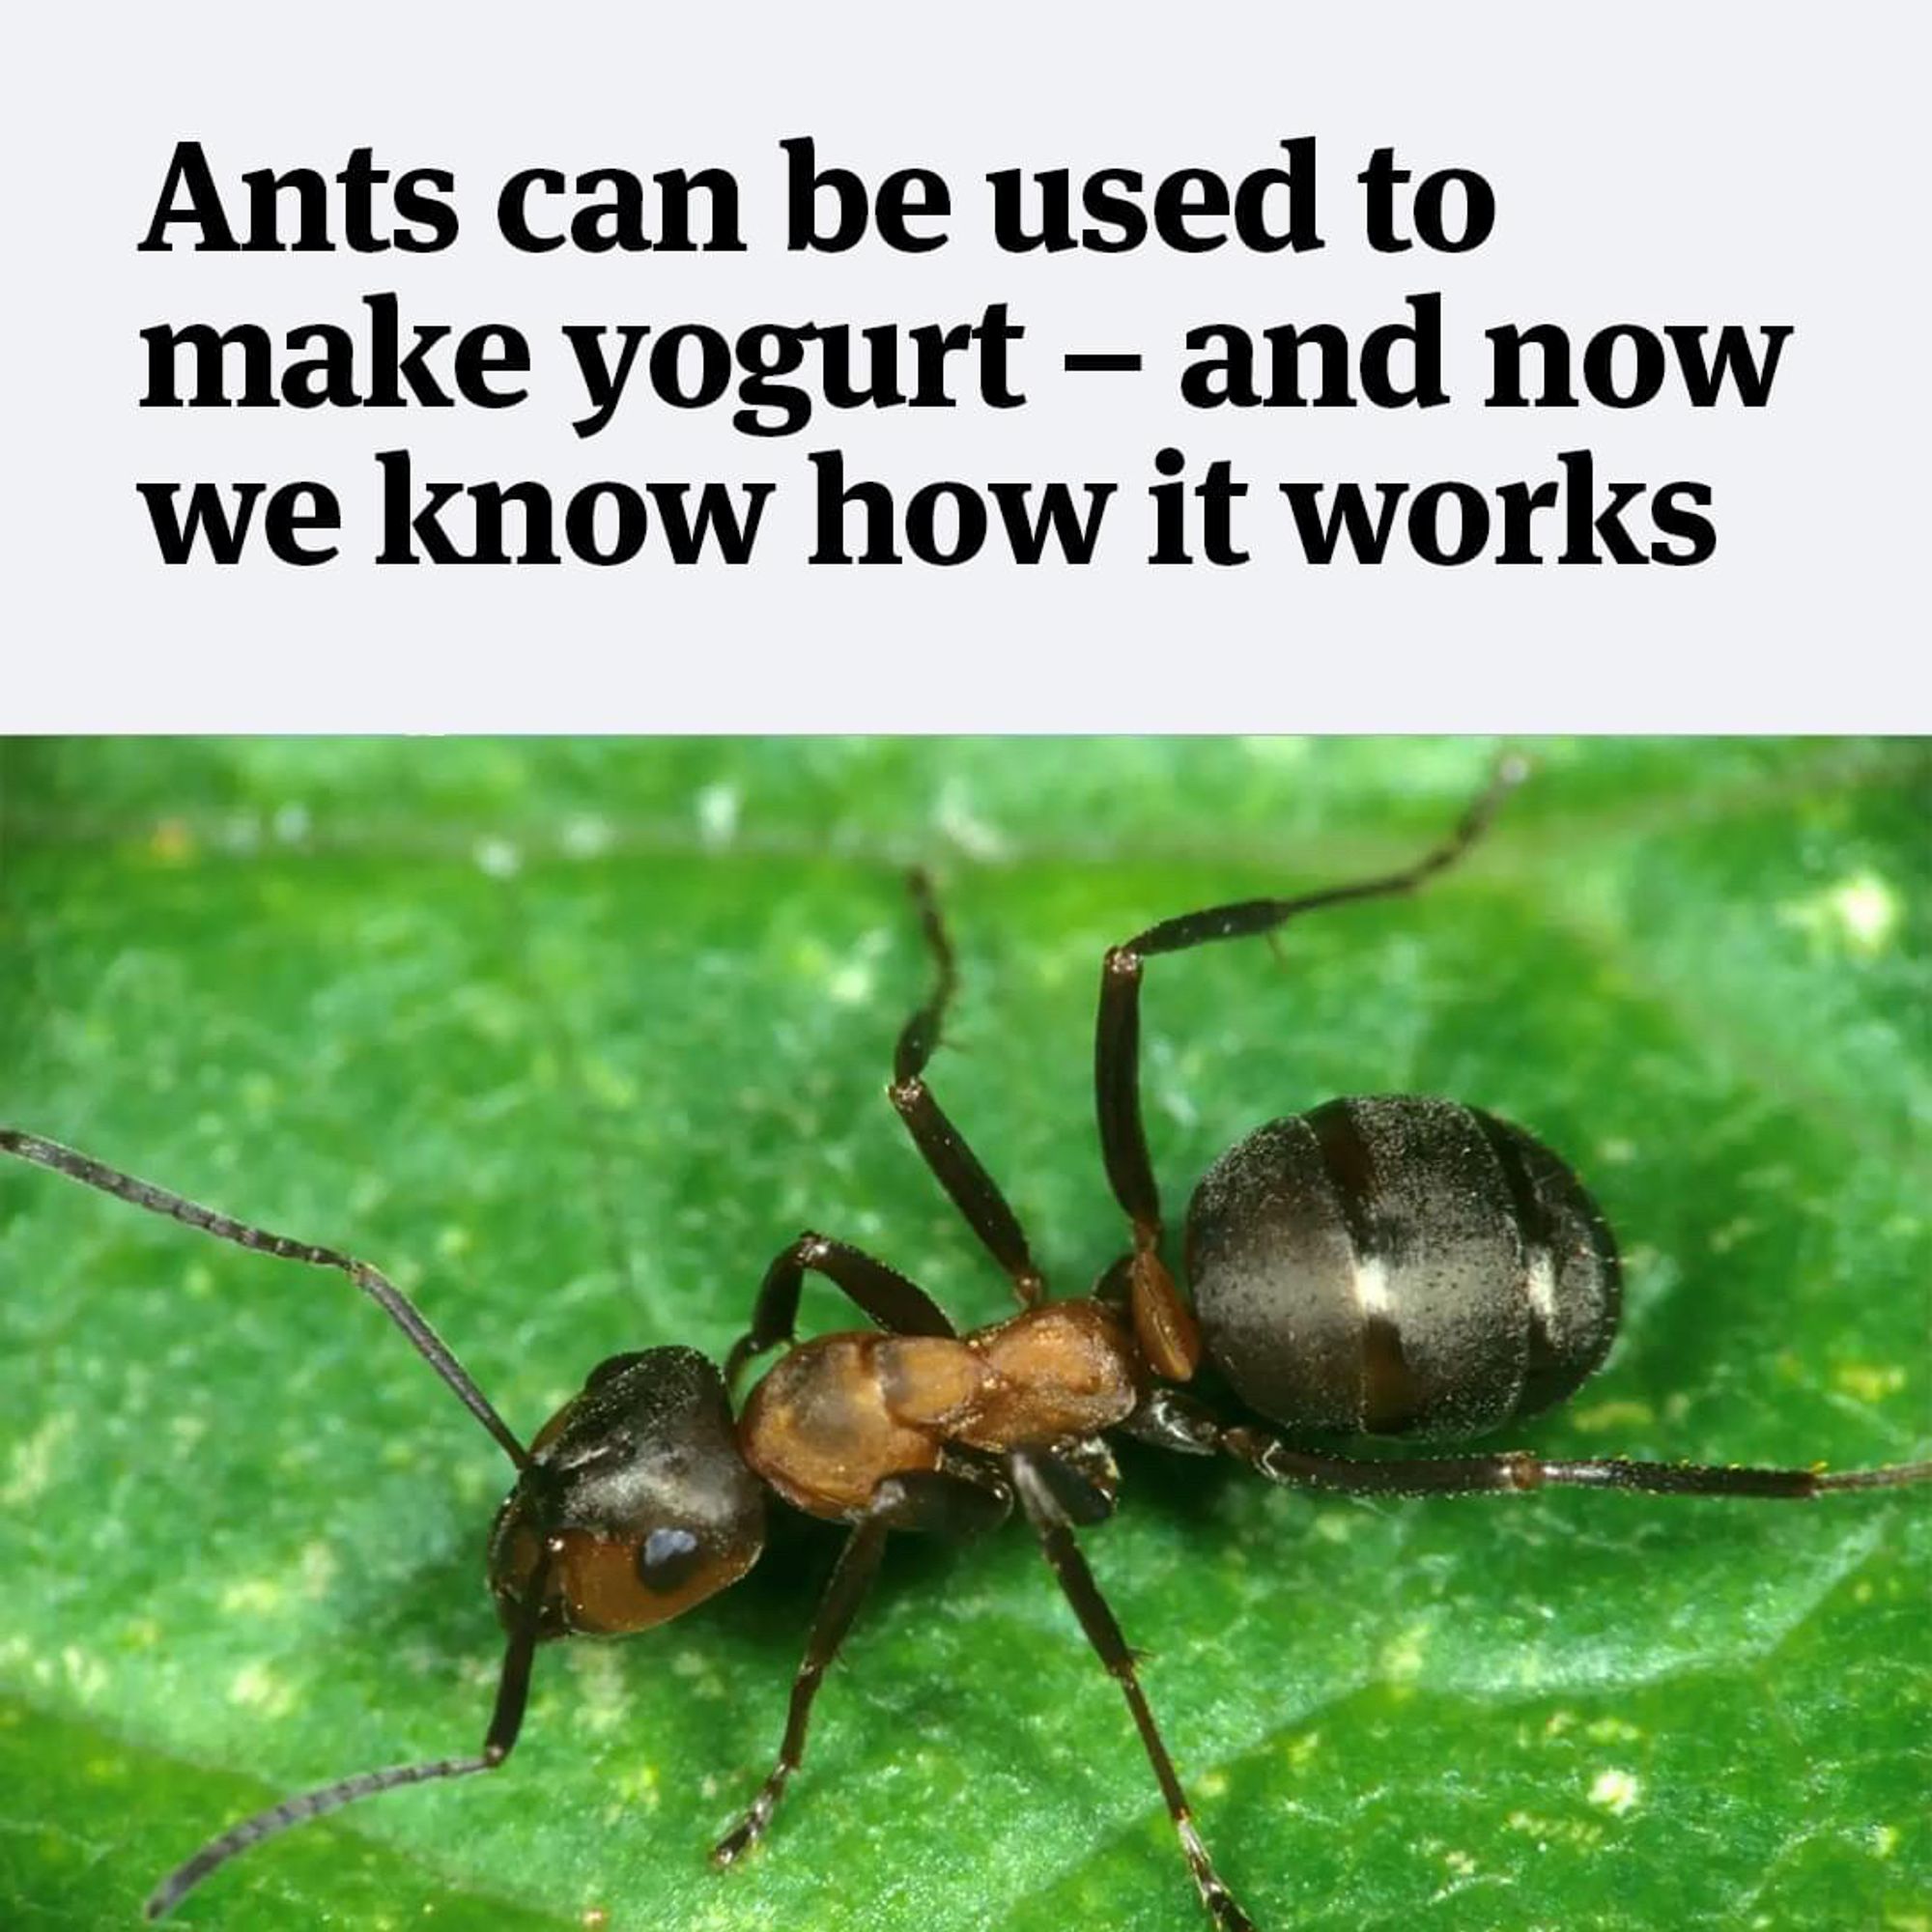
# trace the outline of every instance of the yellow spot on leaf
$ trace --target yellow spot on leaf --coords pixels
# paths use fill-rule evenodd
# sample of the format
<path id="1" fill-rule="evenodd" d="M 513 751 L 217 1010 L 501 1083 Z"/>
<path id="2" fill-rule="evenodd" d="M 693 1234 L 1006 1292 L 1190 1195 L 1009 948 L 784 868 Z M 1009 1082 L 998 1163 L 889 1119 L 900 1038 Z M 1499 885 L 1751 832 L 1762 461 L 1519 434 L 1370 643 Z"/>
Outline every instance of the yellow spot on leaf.
<path id="1" fill-rule="evenodd" d="M 610 849 L 615 836 L 608 820 L 592 815 L 585 815 L 571 819 L 564 826 L 560 841 L 565 854 L 574 859 L 586 860 L 598 857 Z"/>
<path id="2" fill-rule="evenodd" d="M 43 1425 L 14 1446 L 10 1456 L 8 1480 L 0 1489 L 0 1506 L 17 1507 L 38 1499 L 50 1484 L 54 1471 L 57 1454 L 75 1426 L 71 1412 L 59 1412 L 49 1417 Z"/>
<path id="3" fill-rule="evenodd" d="M 238 1669 L 230 1682 L 227 1694 L 230 1702 L 271 1718 L 284 1716 L 293 1708 L 296 1700 L 293 1689 L 265 1662 L 248 1662 Z"/>
<path id="4" fill-rule="evenodd" d="M 851 960 L 833 970 L 826 985 L 827 996 L 837 1005 L 850 1007 L 865 1005 L 871 999 L 876 983 L 876 977 L 870 963 L 861 960 Z"/>
<path id="5" fill-rule="evenodd" d="M 579 1703 L 578 1724 L 596 1735 L 609 1734 L 628 1721 L 630 1710 L 622 1657 L 614 1648 L 592 1645 L 566 1654 Z"/>
<path id="6" fill-rule="evenodd" d="M 1579 1429 L 1592 1434 L 1623 1430 L 1640 1431 L 1649 1428 L 1655 1420 L 1655 1410 L 1646 1403 L 1632 1398 L 1606 1401 L 1571 1411 L 1571 1419 Z"/>
<path id="7" fill-rule="evenodd" d="M 592 1097 L 605 1106 L 616 1111 L 633 1111 L 644 1104 L 644 1096 L 635 1074 L 599 1056 L 588 1056 L 582 1063 L 582 1076 Z"/>
<path id="8" fill-rule="evenodd" d="M 656 1808 L 660 1801 L 658 1790 L 659 1779 L 656 1768 L 649 1764 L 643 1764 L 620 1773 L 614 1782 L 614 1789 L 621 1806 L 641 1805 L 647 1810 Z"/>
<path id="9" fill-rule="evenodd" d="M 1807 932 L 1817 942 L 1861 956 L 1874 956 L 1889 944 L 1898 924 L 1902 908 L 1895 889 L 1875 873 L 1867 869 L 1847 877 L 1807 899 L 1788 904 L 1780 910 L 1784 921 Z"/>
<path id="10" fill-rule="evenodd" d="M 489 877 L 505 880 L 515 876 L 522 867 L 522 856 L 518 847 L 511 841 L 499 838 L 490 837 L 479 840 L 473 851 L 474 864 Z"/>
<path id="11" fill-rule="evenodd" d="M 1898 1364 L 1880 1365 L 1846 1363 L 1835 1368 L 1833 1375 L 1833 1383 L 1845 1393 L 1865 1404 L 1873 1405 L 1904 1388 L 1907 1381 L 1906 1370 Z"/>
<path id="12" fill-rule="evenodd" d="M 1594 1847 L 1602 1842 L 1604 1832 L 1600 1825 L 1577 1819 L 1557 1819 L 1522 1810 L 1508 1813 L 1505 1822 L 1509 1829 L 1536 1839 L 1540 1850 L 1552 1842 L 1561 1842 L 1581 1848 Z"/>
<path id="13" fill-rule="evenodd" d="M 338 1558 L 330 1546 L 318 1542 L 311 1542 L 302 1548 L 298 1558 L 298 1576 L 302 1595 L 312 1601 L 323 1598 L 333 1584 L 339 1566 Z"/>
<path id="14" fill-rule="evenodd" d="M 190 828 L 180 818 L 167 818 L 156 822 L 150 835 L 148 848 L 150 857 L 159 865 L 180 866 L 188 863 L 195 855 L 196 843 Z"/>
<path id="15" fill-rule="evenodd" d="M 737 832 L 742 805 L 742 796 L 737 786 L 728 782 L 720 782 L 702 788 L 696 796 L 695 807 L 700 842 L 710 849 L 720 849 L 731 843 Z"/>
<path id="16" fill-rule="evenodd" d="M 1620 1818 L 1626 1815 L 1639 1803 L 1641 1789 L 1640 1782 L 1634 1775 L 1624 1770 L 1611 1768 L 1599 1773 L 1593 1781 L 1588 1795 L 1590 1803 Z"/>
<path id="17" fill-rule="evenodd" d="M 1383 1650 L 1381 1662 L 1383 1674 L 1392 1680 L 1406 1681 L 1420 1674 L 1423 1665 L 1424 1648 L 1430 1630 L 1426 1623 L 1411 1624 Z"/>
<path id="18" fill-rule="evenodd" d="M 68 1645 L 60 1653 L 61 1672 L 68 1686 L 84 1699 L 93 1700 L 107 1688 L 108 1674 L 100 1662 L 75 1646 Z"/>
<path id="19" fill-rule="evenodd" d="M 249 1615 L 270 1614 L 282 1608 L 287 1601 L 287 1590 L 282 1579 L 270 1577 L 259 1577 L 231 1583 L 223 1590 L 219 1600 L 219 1607 L 226 1613 Z"/>
<path id="20" fill-rule="evenodd" d="M 1585 1728 L 1584 1735 L 1591 1742 L 1601 1744 L 1635 1742 L 1643 1735 L 1639 1729 L 1626 1720 L 1611 1716 L 1592 1720 Z"/>

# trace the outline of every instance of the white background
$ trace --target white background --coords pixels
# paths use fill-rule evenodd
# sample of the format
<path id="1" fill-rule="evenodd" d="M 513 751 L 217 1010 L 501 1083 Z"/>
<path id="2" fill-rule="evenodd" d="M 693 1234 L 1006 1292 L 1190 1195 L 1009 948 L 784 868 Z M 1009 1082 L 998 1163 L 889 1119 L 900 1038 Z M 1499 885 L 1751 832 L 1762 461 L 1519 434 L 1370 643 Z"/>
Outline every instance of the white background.
<path id="1" fill-rule="evenodd" d="M 9 617 L 0 643 L 0 728 L 1202 729 L 1927 728 L 1920 539 L 1925 516 L 1923 8 L 1696 8 L 1627 2 L 1615 8 L 1004 7 L 66 7 L 14 23 L 8 140 Z M 966 320 L 1003 299 L 1030 331 L 1018 366 L 1028 409 L 825 416 L 790 440 L 748 442 L 719 411 L 676 416 L 636 399 L 606 435 L 580 442 L 562 321 Z M 1308 567 L 1289 540 L 1274 479 L 1544 479 L 1568 447 L 1594 448 L 1602 475 L 1710 483 L 1719 550 L 1700 568 Z M 160 320 L 354 321 L 361 293 L 392 288 L 418 320 L 517 323 L 535 348 L 532 399 L 505 412 L 141 412 L 141 326 Z M 651 547 L 624 568 L 377 569 L 373 449 L 401 445 L 440 477 L 778 480 L 753 566 L 674 569 Z M 1321 143 L 1322 253 L 1003 257 L 985 240 L 983 173 L 1002 165 L 1264 168 L 1295 134 Z M 175 141 L 203 141 L 217 171 L 340 165 L 361 144 L 386 165 L 453 168 L 464 235 L 441 256 L 137 254 Z M 1093 566 L 811 569 L 809 450 L 838 444 L 869 476 L 1118 480 Z M 1478 356 L 1487 325 L 1547 318 L 1584 331 L 1615 321 L 1795 323 L 1769 409 L 1484 412 Z M 1173 393 L 1181 331 L 1200 321 L 1384 321 L 1417 289 L 1443 292 L 1451 408 L 1192 413 Z M 512 169 L 727 166 L 745 188 L 747 255 L 517 255 L 494 232 L 495 187 Z M 344 556 L 327 567 L 161 565 L 135 480 L 320 477 L 344 498 Z M 952 245 L 931 255 L 787 256 L 780 227 L 781 137 L 802 133 L 870 179 L 906 164 L 939 169 L 954 187 Z M 1376 257 L 1361 240 L 1353 174 L 1379 144 L 1420 167 L 1473 166 L 1497 192 L 1496 234 L 1472 255 Z M 1165 441 L 1230 460 L 1252 484 L 1243 569 L 1149 569 L 1143 487 Z M 1066 349 L 1142 350 L 1140 378 L 1063 375 Z"/>

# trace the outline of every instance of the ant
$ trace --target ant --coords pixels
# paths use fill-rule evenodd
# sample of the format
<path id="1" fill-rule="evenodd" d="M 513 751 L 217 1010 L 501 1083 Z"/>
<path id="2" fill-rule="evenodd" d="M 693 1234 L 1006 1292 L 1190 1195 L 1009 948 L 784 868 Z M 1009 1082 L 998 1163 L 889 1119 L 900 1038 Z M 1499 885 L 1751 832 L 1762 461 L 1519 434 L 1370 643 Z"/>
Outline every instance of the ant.
<path id="1" fill-rule="evenodd" d="M 1932 1461 L 1840 1472 L 1545 1458 L 1523 1451 L 1369 1460 L 1295 1448 L 1258 1420 L 1221 1421 L 1188 1387 L 1206 1358 L 1252 1412 L 1290 1431 L 1457 1442 L 1532 1415 L 1572 1395 L 1605 1358 L 1620 1315 L 1620 1258 L 1605 1218 L 1568 1165 L 1526 1132 L 1474 1107 L 1416 1095 L 1342 1098 L 1259 1127 L 1215 1162 L 1191 1197 L 1184 1233 L 1185 1299 L 1162 1256 L 1164 1221 L 1142 1122 L 1139 1072 L 1141 986 L 1149 958 L 1275 930 L 1306 912 L 1416 892 L 1474 846 L 1526 767 L 1507 756 L 1445 839 L 1405 869 L 1295 896 L 1219 905 L 1159 922 L 1104 954 L 1095 1033 L 1095 1094 L 1103 1166 L 1131 1239 L 1088 1295 L 1055 1301 L 1005 1194 L 942 1108 L 926 1077 L 957 982 L 953 952 L 927 880 L 910 880 L 935 979 L 897 1039 L 888 1094 L 929 1170 L 1014 1288 L 1019 1313 L 963 1336 L 923 1288 L 855 1246 L 807 1232 L 775 1257 L 724 1367 L 675 1345 L 610 1357 L 526 1446 L 407 1297 L 377 1269 L 346 1253 L 246 1225 L 35 1134 L 0 1127 L 0 1150 L 247 1249 L 342 1272 L 383 1308 L 509 1458 L 517 1476 L 490 1532 L 486 1568 L 507 1649 L 480 1751 L 361 1773 L 277 1804 L 220 1833 L 159 1883 L 145 1909 L 156 1919 L 233 1857 L 298 1824 L 395 1787 L 497 1770 L 517 1743 L 538 1646 L 568 1635 L 622 1635 L 665 1622 L 743 1577 L 762 1551 L 767 1495 L 848 1527 L 793 1683 L 781 1743 L 769 1776 L 711 1857 L 727 1867 L 759 1840 L 803 1756 L 813 1699 L 875 1577 L 891 1531 L 967 1537 L 997 1527 L 1018 1507 L 1091 1644 L 1123 1694 L 1202 1902 L 1221 1932 L 1253 1932 L 1210 1857 L 1139 1680 L 1135 1660 L 1076 1537 L 1113 1514 L 1119 1483 L 1110 1432 L 1190 1456 L 1228 1456 L 1276 1485 L 1361 1495 L 1520 1494 L 1563 1486 L 1686 1495 L 1795 1499 L 1932 1482 Z M 874 1325 L 797 1343 L 795 1325 L 806 1274 L 825 1277 Z M 731 1396 L 748 1365 L 784 1350 L 734 1415 Z"/>

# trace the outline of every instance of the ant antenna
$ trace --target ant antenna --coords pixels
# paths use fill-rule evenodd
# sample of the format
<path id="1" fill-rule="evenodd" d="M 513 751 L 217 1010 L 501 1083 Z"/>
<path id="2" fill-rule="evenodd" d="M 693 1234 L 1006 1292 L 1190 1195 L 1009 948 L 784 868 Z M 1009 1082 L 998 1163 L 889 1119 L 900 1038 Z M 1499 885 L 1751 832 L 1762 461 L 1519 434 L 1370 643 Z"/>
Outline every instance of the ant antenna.
<path id="1" fill-rule="evenodd" d="M 162 1188 L 111 1168 L 63 1145 L 14 1129 L 0 1127 L 0 1151 L 4 1151 L 249 1250 L 342 1271 L 390 1317 L 417 1350 L 523 1471 L 530 1465 L 529 1455 L 436 1332 L 404 1294 L 379 1271 L 352 1256 L 251 1227 Z M 416 1775 L 450 1775 L 417 1770 Z"/>
<path id="2" fill-rule="evenodd" d="M 495 1770 L 507 1758 L 517 1739 L 526 1704 L 554 1543 L 547 1542 L 531 1578 L 506 1651 L 493 1714 L 482 1748 L 477 1755 L 401 1765 L 360 1774 L 286 1800 L 244 1820 L 214 1838 L 166 1877 L 145 1902 L 144 1917 L 152 1922 L 169 1913 L 190 1889 L 239 1854 L 294 1827 L 366 1797 L 397 1787 Z"/>
<path id="3" fill-rule="evenodd" d="M 907 1021 L 898 1037 L 895 1054 L 894 1078 L 898 1084 L 917 1078 L 941 1043 L 942 1019 L 957 988 L 956 959 L 938 907 L 930 876 L 922 866 L 908 868 L 904 881 L 914 900 L 925 943 L 934 957 L 936 971 L 931 996 Z"/>

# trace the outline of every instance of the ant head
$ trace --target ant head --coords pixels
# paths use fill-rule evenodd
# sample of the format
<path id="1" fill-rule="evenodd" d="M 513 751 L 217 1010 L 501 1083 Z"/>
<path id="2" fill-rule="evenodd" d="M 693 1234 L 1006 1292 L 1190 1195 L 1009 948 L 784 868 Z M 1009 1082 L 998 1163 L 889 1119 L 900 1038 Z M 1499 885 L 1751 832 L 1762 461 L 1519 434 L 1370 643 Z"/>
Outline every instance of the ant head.
<path id="1" fill-rule="evenodd" d="M 665 1621 L 739 1578 L 758 1557 L 764 1535 L 764 1488 L 741 1458 L 724 1381 L 712 1362 L 691 1349 L 671 1347 L 611 1357 L 592 1370 L 582 1389 L 548 1422 L 531 1442 L 528 1464 L 499 1512 L 489 1544 L 490 1584 L 506 1629 L 527 1614 L 532 1585 L 543 1593 L 537 1631 L 542 1637 L 630 1633 Z"/>

